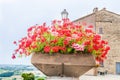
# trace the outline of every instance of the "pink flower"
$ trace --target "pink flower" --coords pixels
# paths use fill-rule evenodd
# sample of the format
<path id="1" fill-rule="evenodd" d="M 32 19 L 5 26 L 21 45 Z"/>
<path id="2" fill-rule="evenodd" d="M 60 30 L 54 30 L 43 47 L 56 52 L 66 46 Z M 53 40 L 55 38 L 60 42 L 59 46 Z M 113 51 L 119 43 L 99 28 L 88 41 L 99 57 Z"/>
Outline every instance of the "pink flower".
<path id="1" fill-rule="evenodd" d="M 14 40 L 13 44 L 17 44 L 16 40 L 15 42 Z"/>
<path id="2" fill-rule="evenodd" d="M 54 32 L 56 31 L 50 33 L 54 36 L 58 36 L 58 32 Z"/>
<path id="3" fill-rule="evenodd" d="M 76 43 L 72 44 L 72 47 L 77 51 L 84 51 L 84 45 L 74 44 Z"/>
<path id="4" fill-rule="evenodd" d="M 72 38 L 74 39 L 78 39 L 79 38 L 78 34 L 72 34 Z"/>
<path id="5" fill-rule="evenodd" d="M 16 57 L 14 53 L 12 56 L 12 59 L 15 59 Z"/>
<path id="6" fill-rule="evenodd" d="M 67 42 L 68 41 L 72 40 L 72 37 L 66 37 Z"/>

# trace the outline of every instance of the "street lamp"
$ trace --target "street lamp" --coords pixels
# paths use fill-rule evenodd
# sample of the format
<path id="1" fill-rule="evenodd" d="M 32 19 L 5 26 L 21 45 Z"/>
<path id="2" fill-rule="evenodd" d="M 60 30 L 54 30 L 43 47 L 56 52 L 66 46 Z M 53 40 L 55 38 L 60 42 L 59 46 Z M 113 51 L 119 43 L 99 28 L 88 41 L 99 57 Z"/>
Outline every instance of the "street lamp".
<path id="1" fill-rule="evenodd" d="M 65 8 L 61 13 L 62 19 L 67 19 L 68 17 L 68 13 Z"/>

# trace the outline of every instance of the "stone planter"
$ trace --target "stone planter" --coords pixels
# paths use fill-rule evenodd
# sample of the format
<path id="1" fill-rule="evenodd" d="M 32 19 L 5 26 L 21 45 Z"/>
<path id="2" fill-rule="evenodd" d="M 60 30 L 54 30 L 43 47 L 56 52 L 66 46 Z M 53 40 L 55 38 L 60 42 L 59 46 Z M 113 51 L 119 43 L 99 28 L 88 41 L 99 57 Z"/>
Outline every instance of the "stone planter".
<path id="1" fill-rule="evenodd" d="M 32 55 L 31 62 L 32 64 L 46 75 L 49 76 L 61 76 L 74 77 L 78 77 L 80 76 L 95 66 L 95 61 L 93 56 L 89 54 L 56 54 L 52 55 L 46 54 L 36 53 Z"/>

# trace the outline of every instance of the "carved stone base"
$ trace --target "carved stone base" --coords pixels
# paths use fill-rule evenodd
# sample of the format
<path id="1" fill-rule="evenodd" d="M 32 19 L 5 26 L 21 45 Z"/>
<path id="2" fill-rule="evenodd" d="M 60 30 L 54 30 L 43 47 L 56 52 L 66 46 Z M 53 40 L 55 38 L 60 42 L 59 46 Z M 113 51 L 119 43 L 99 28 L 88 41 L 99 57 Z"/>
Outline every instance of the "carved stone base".
<path id="1" fill-rule="evenodd" d="M 32 55 L 31 62 L 32 64 L 46 75 L 49 76 L 61 76 L 74 77 L 78 77 L 86 72 L 95 66 L 95 61 L 93 56 L 89 54 L 56 54 L 52 55 L 46 54 L 36 53 Z"/>

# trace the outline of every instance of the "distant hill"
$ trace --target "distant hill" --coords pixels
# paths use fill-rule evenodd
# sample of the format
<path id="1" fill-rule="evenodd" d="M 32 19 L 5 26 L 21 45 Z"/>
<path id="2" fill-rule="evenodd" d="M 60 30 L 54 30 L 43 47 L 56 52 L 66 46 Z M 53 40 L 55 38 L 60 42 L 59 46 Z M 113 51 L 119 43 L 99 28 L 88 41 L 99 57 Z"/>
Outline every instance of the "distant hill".
<path id="1" fill-rule="evenodd" d="M 13 65 L 7 64 L 3 65 L 5 64 L 0 64 L 0 77 L 10 77 L 14 75 L 21 75 L 22 72 L 29 71 L 37 71 L 37 70 L 34 66 L 30 65 Z"/>
<path id="2" fill-rule="evenodd" d="M 5 73 L 1 73 L 0 76 L 1 77 L 10 77 L 14 75 L 14 72 L 3 72 Z"/>
<path id="3" fill-rule="evenodd" d="M 30 65 L 16 65 L 4 64 L 0 64 L 0 69 L 5 70 L 15 70 L 13 71 L 20 70 L 37 70 L 34 66 Z"/>

